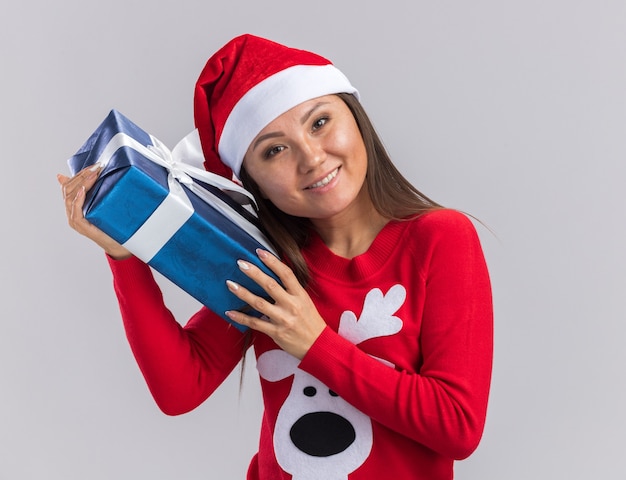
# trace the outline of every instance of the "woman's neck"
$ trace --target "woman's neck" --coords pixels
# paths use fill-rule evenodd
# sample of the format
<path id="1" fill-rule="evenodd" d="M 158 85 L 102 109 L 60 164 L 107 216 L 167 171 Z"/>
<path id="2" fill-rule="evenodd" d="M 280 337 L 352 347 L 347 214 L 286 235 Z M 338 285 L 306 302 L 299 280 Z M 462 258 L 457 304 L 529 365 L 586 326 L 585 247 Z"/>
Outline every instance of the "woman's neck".
<path id="1" fill-rule="evenodd" d="M 328 248 L 335 254 L 345 258 L 351 259 L 366 252 L 378 234 L 389 221 L 378 212 L 368 198 L 363 204 L 328 219 L 311 219 L 314 228 Z"/>

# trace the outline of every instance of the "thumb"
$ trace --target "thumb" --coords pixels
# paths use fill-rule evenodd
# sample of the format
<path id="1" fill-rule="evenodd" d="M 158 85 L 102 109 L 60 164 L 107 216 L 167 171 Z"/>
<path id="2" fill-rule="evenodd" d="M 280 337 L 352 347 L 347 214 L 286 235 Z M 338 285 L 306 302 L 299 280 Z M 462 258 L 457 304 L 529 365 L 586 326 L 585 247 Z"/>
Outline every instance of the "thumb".
<path id="1" fill-rule="evenodd" d="M 57 174 L 57 180 L 60 185 L 62 185 L 68 181 L 69 179 L 70 178 L 62 174 Z"/>

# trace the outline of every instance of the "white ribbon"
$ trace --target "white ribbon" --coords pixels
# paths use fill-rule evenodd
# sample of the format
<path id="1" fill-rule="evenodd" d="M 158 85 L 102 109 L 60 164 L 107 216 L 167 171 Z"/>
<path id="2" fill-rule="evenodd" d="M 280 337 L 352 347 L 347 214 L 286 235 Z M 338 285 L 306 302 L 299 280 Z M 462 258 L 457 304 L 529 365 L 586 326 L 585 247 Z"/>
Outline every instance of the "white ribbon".
<path id="1" fill-rule="evenodd" d="M 202 169 L 204 159 L 197 130 L 194 130 L 184 138 L 170 151 L 162 142 L 151 136 L 153 145 L 146 147 L 125 133 L 118 133 L 114 135 L 100 155 L 97 162 L 102 167 L 106 166 L 115 153 L 122 147 L 130 147 L 151 161 L 167 169 L 169 193 L 165 199 L 144 223 L 123 245 L 144 262 L 148 263 L 193 214 L 195 210 L 180 183 L 184 184 L 187 188 L 238 226 L 257 241 L 266 249 L 276 254 L 274 249 L 258 227 L 233 210 L 231 206 L 194 182 L 193 178 L 227 192 L 234 192 L 243 196 L 248 202 L 248 210 L 257 215 L 252 205 L 256 205 L 254 198 L 249 192 L 235 183 L 225 178 Z"/>

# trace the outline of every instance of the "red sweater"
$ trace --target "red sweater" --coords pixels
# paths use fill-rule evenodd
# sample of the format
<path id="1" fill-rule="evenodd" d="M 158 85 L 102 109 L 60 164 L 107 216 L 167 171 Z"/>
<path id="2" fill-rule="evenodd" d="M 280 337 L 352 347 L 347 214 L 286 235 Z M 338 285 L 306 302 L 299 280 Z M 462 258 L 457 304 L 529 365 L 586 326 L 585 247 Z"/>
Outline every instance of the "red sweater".
<path id="1" fill-rule="evenodd" d="M 311 274 L 309 293 L 328 326 L 301 362 L 280 350 L 270 338 L 256 332 L 252 338 L 261 380 L 265 409 L 258 453 L 250 465 L 248 479 L 369 479 L 378 478 L 439 480 L 453 478 L 453 460 L 467 457 L 478 445 L 484 426 L 492 364 L 492 308 L 490 283 L 481 247 L 472 223 L 460 213 L 442 209 L 405 222 L 391 222 L 381 231 L 367 252 L 349 261 L 333 254 L 316 235 L 304 252 Z M 245 336 L 204 307 L 182 328 L 167 309 L 149 268 L 135 258 L 122 261 L 110 261 L 125 327 L 132 350 L 158 405 L 167 414 L 182 414 L 198 406 L 217 388 L 242 358 Z"/>

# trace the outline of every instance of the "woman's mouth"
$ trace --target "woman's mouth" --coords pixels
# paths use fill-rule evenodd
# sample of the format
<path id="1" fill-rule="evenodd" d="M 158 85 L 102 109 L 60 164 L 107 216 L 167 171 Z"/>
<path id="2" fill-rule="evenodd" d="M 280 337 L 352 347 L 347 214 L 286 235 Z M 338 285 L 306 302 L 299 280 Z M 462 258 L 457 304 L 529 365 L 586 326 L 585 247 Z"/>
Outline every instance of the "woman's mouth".
<path id="1" fill-rule="evenodd" d="M 327 175 L 326 177 L 319 181 L 305 188 L 306 189 L 314 189 L 323 187 L 327 185 L 330 181 L 336 177 L 338 173 L 339 167 L 337 167 L 337 168 Z"/>

